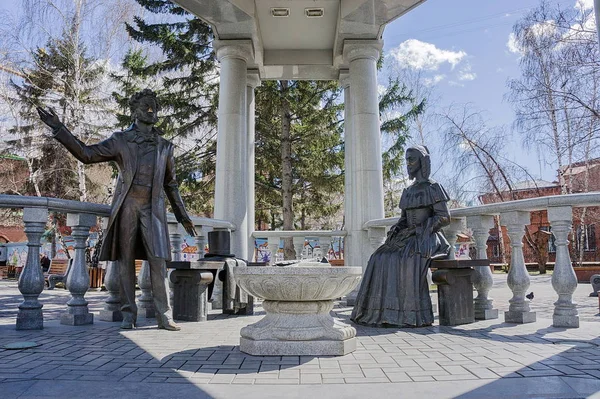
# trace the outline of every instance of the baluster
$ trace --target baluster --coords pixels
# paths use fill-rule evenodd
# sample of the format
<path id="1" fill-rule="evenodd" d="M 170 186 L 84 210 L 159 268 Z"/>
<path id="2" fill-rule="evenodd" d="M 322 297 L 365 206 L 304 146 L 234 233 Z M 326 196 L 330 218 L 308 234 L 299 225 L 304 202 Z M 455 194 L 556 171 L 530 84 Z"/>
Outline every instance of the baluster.
<path id="1" fill-rule="evenodd" d="M 198 235 L 194 237 L 194 242 L 196 246 L 197 250 L 197 254 L 200 260 L 204 259 L 205 251 L 204 251 L 207 241 L 203 226 L 199 225 L 194 226 Z M 207 315 L 211 311 L 213 307 L 212 302 L 209 302 L 208 289 L 205 289 L 202 293 L 200 299 L 200 306 L 202 310 L 202 314 Z M 213 279 L 214 283 L 213 286 L 213 292 L 217 279 L 218 281 L 218 276 L 214 274 Z"/>
<path id="2" fill-rule="evenodd" d="M 175 222 L 176 223 L 168 223 L 169 238 L 171 246 L 171 260 L 175 262 L 181 260 L 181 252 L 182 236 L 180 232 L 180 228 L 179 224 Z M 169 290 L 169 295 L 170 303 L 173 303 L 174 295 L 174 284 L 171 280 L 170 275 L 174 269 L 167 269 L 167 279 Z"/>
<path id="3" fill-rule="evenodd" d="M 293 245 L 295 250 L 296 256 L 296 260 L 301 260 L 303 257 L 303 251 L 305 243 L 305 237 L 301 237 L 295 236 L 291 239 L 293 240 Z"/>
<path id="4" fill-rule="evenodd" d="M 370 252 L 371 254 L 385 242 L 387 236 L 385 227 L 368 227 L 368 239 L 372 249 Z M 360 287 L 360 283 L 354 290 L 347 294 L 344 298 L 347 306 L 353 306 L 356 304 L 356 300 Z M 363 266 L 363 274 L 367 265 L 349 265 L 345 263 L 345 266 Z M 344 246 L 344 252 L 346 249 Z"/>
<path id="5" fill-rule="evenodd" d="M 99 320 L 113 322 L 124 320 L 121 312 L 120 291 L 120 276 L 118 270 L 119 264 L 115 261 L 108 261 L 106 267 L 106 271 L 104 279 L 104 284 L 109 294 L 109 296 L 105 302 L 104 309 L 100 311 Z"/>
<path id="6" fill-rule="evenodd" d="M 579 328 L 579 318 L 576 304 L 572 302 L 572 296 L 577 286 L 577 278 L 572 265 L 568 248 L 568 235 L 572 226 L 572 208 L 569 206 L 561 207 L 548 207 L 548 219 L 551 225 L 551 230 L 555 238 L 556 252 L 556 257 L 554 269 L 552 276 L 552 285 L 555 291 L 558 295 L 558 299 L 554 304 L 553 327 Z"/>
<path id="7" fill-rule="evenodd" d="M 148 260 L 143 260 L 138 278 L 138 284 L 141 290 L 141 294 L 138 299 L 138 306 L 139 310 L 138 313 L 139 317 L 146 318 L 155 318 L 155 309 L 153 299 L 150 266 Z"/>
<path id="8" fill-rule="evenodd" d="M 199 259 L 203 259 L 205 254 L 205 248 L 207 241 L 207 239 L 204 231 L 202 227 L 203 226 L 196 226 L 196 230 L 198 234 L 198 235 L 194 237 L 194 242 L 196 246 Z"/>
<path id="9" fill-rule="evenodd" d="M 372 249 L 371 254 L 375 250 L 379 248 L 385 241 L 387 237 L 386 232 L 386 227 L 369 227 L 368 232 L 368 238 Z M 367 266 L 363 265 L 363 269 Z M 359 266 L 357 265 L 351 265 L 354 266 Z"/>
<path id="10" fill-rule="evenodd" d="M 23 220 L 25 227 L 25 231 L 28 241 L 27 245 L 28 249 L 26 262 L 19 278 L 18 285 L 19 290 L 25 299 L 18 307 L 18 311 L 16 325 L 16 330 L 36 330 L 43 329 L 43 314 L 42 309 L 43 305 L 39 302 L 38 298 L 44 287 L 44 278 L 42 269 L 40 263 L 40 243 L 41 237 L 44 232 L 48 216 L 48 210 L 45 208 L 23 208 Z"/>
<path id="11" fill-rule="evenodd" d="M 71 234 L 75 242 L 75 253 L 73 263 L 70 271 L 67 277 L 67 287 L 71 294 L 71 298 L 67 303 L 67 311 L 62 314 L 60 323 L 68 325 L 82 325 L 93 324 L 93 314 L 89 312 L 88 304 L 84 297 L 90 286 L 90 280 L 88 268 L 85 255 L 86 245 L 86 241 L 90 233 L 89 231 L 92 226 L 96 225 L 97 219 L 95 215 L 82 213 L 75 214 L 69 213 L 67 216 L 67 224 L 72 230 Z"/>
<path id="12" fill-rule="evenodd" d="M 268 239 L 268 247 L 270 251 L 271 255 L 271 265 L 274 265 L 276 262 L 276 258 L 280 243 L 280 238 L 279 236 L 273 237 L 269 236 Z"/>
<path id="13" fill-rule="evenodd" d="M 183 242 L 183 238 L 181 233 L 179 223 L 169 223 L 168 226 L 169 233 L 169 237 L 172 249 L 172 261 L 182 261 L 181 257 L 182 251 L 181 247 Z"/>
<path id="14" fill-rule="evenodd" d="M 473 284 L 479 295 L 474 300 L 474 309 L 475 319 L 483 320 L 494 319 L 498 318 L 498 310 L 493 308 L 493 299 L 488 297 L 488 294 L 493 285 L 493 279 L 492 272 L 489 266 L 474 266 Z M 477 254 L 477 259 L 487 259 L 487 240 L 489 236 L 489 231 L 494 225 L 493 216 L 487 215 L 480 215 L 476 216 L 470 216 L 466 218 L 468 227 L 473 231 L 473 236 L 476 242 Z"/>
<path id="15" fill-rule="evenodd" d="M 510 300 L 509 311 L 505 312 L 505 322 L 510 323 L 528 323 L 536 321 L 536 313 L 530 311 L 529 300 L 525 298 L 526 292 L 530 285 L 530 279 L 525 265 L 522 240 L 524 235 L 524 227 L 530 223 L 530 216 L 529 212 L 521 211 L 514 211 L 501 214 L 501 225 L 507 226 L 507 231 L 510 241 L 511 249 L 511 262 L 507 280 L 508 285 L 514 295 Z"/>
<path id="16" fill-rule="evenodd" d="M 331 246 L 331 237 L 320 237 L 319 239 L 319 243 L 321 250 L 322 256 L 329 260 L 329 255 L 328 257 L 329 250 Z"/>
<path id="17" fill-rule="evenodd" d="M 122 321 L 123 317 L 120 309 L 121 305 L 120 298 L 120 276 L 118 270 L 119 264 L 115 261 L 107 261 L 104 279 L 104 285 L 108 292 L 109 296 L 105 302 L 104 308 L 99 312 L 99 319 L 103 321 L 107 321 L 111 322 Z M 102 218 L 102 229 L 106 230 L 108 226 L 108 218 Z"/>
<path id="18" fill-rule="evenodd" d="M 457 241 L 458 237 L 458 233 L 464 231 L 466 227 L 464 218 L 453 218 L 448 226 L 443 228 L 444 235 L 450 245 L 451 249 L 448 258 L 449 260 L 453 260 L 456 258 L 455 251 L 455 245 Z"/>

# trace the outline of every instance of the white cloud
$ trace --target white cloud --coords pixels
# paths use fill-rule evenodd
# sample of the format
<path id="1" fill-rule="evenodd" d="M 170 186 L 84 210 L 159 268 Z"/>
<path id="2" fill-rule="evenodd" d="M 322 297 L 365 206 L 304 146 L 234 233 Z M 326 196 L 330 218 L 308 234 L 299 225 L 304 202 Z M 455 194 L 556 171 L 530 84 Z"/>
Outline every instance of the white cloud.
<path id="1" fill-rule="evenodd" d="M 534 35 L 539 36 L 546 35 L 550 35 L 556 31 L 556 24 L 554 20 L 548 20 L 532 25 L 531 28 L 530 28 Z"/>
<path id="2" fill-rule="evenodd" d="M 377 89 L 379 97 L 380 96 L 382 96 L 386 91 L 386 87 L 382 85 L 378 84 Z"/>
<path id="3" fill-rule="evenodd" d="M 579 10 L 581 12 L 587 11 L 588 10 L 593 9 L 594 3 L 593 5 L 594 1 L 592 0 L 577 0 L 575 5 L 574 8 Z"/>
<path id="4" fill-rule="evenodd" d="M 446 76 L 447 75 L 442 74 L 439 74 L 435 75 L 431 78 L 424 78 L 423 81 L 424 85 L 430 87 L 428 86 L 433 86 L 437 84 L 443 80 Z"/>
<path id="5" fill-rule="evenodd" d="M 593 0 L 578 0 L 574 8 L 579 10 L 582 18 L 584 19 L 582 23 L 577 23 L 571 26 L 571 30 L 567 32 L 563 35 L 563 39 L 576 41 L 579 40 L 584 41 L 591 40 L 595 40 L 596 32 L 596 23 L 595 14 L 593 8 Z"/>
<path id="6" fill-rule="evenodd" d="M 458 74 L 458 80 L 463 81 L 471 81 L 477 78 L 477 74 L 471 71 L 471 66 L 467 64 Z"/>
<path id="7" fill-rule="evenodd" d="M 462 61 L 468 54 L 463 51 L 455 51 L 439 49 L 433 44 L 424 42 L 414 39 L 409 39 L 400 44 L 399 46 L 391 51 L 391 55 L 395 58 L 401 67 L 412 68 L 418 70 L 437 70 L 442 64 L 449 63 L 452 69 Z"/>
<path id="8" fill-rule="evenodd" d="M 462 81 L 470 81 L 476 79 L 477 75 L 475 73 L 469 72 L 464 72 L 464 71 L 460 73 L 458 78 Z"/>
<path id="9" fill-rule="evenodd" d="M 522 51 L 517 43 L 515 34 L 511 32 L 509 35 L 508 41 L 507 41 L 506 45 L 510 53 L 517 54 L 522 54 Z"/>

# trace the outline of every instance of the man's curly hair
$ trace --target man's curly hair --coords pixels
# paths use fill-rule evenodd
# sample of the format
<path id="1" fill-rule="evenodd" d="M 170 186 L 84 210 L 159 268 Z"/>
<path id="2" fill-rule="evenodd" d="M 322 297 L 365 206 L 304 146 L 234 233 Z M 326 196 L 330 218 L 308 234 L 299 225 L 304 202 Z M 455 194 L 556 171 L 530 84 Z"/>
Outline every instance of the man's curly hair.
<path id="1" fill-rule="evenodd" d="M 130 109 L 131 115 L 133 116 L 141 101 L 145 97 L 151 97 L 155 101 L 157 109 L 154 112 L 158 112 L 161 108 L 159 103 L 155 92 L 150 89 L 145 89 L 136 93 L 131 96 L 128 102 Z"/>

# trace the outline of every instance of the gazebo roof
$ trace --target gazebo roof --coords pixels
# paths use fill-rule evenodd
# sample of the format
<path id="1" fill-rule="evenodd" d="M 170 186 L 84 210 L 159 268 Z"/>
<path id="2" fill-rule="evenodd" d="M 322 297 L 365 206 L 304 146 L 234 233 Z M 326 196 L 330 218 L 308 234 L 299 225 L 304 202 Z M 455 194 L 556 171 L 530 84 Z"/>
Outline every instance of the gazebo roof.
<path id="1" fill-rule="evenodd" d="M 258 69 L 262 79 L 337 79 L 340 69 L 346 69 L 342 59 L 343 42 L 348 39 L 355 40 L 359 39 L 376 40 L 381 39 L 385 25 L 426 0 L 217 0 L 171 0 L 212 25 L 216 38 L 220 40 L 252 40 L 256 63 L 248 66 Z"/>

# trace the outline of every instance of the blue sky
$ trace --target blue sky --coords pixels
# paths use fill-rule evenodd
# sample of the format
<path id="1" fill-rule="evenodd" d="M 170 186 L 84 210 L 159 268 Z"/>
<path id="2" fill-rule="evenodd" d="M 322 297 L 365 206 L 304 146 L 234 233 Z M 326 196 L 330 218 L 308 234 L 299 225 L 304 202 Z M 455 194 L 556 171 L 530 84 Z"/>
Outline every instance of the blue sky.
<path id="1" fill-rule="evenodd" d="M 421 5 L 388 25 L 384 33 L 384 50 L 389 57 L 395 57 L 414 67 L 422 67 L 426 76 L 437 82 L 433 86 L 436 94 L 439 98 L 438 107 L 444 107 L 454 103 L 471 103 L 484 112 L 491 125 L 503 125 L 511 132 L 514 113 L 509 103 L 503 99 L 507 92 L 506 83 L 509 78 L 519 77 L 518 54 L 510 53 L 507 43 L 513 24 L 528 11 L 539 4 L 539 0 L 428 0 Z M 556 177 L 555 166 L 544 162 L 540 163 L 534 150 L 526 151 L 521 144 L 521 136 L 514 131 L 507 139 L 508 152 L 513 155 L 515 161 L 528 167 L 531 173 L 546 180 L 553 181 Z M 7 11 L 14 15 L 20 12 L 21 0 L 2 0 L 0 4 L 0 11 Z M 557 3 L 564 7 L 573 7 L 577 0 L 550 0 L 553 5 Z M 583 0 L 591 4 L 592 0 Z"/>
<path id="2" fill-rule="evenodd" d="M 519 77 L 518 54 L 509 51 L 507 44 L 514 23 L 531 9 L 539 5 L 539 0 L 460 0 L 456 1 L 438 0 L 429 0 L 387 26 L 384 35 L 384 49 L 388 55 L 395 53 L 412 68 L 421 68 L 429 78 L 440 80 L 433 88 L 439 96 L 439 107 L 453 103 L 471 103 L 484 111 L 491 125 L 505 125 L 511 132 L 514 115 L 512 107 L 504 98 L 507 91 L 506 83 L 508 79 Z M 528 151 L 522 148 L 520 135 L 515 131 L 506 143 L 516 162 L 526 165 L 535 176 L 551 181 L 556 178 L 555 166 L 542 162 L 541 167 L 534 150 Z M 560 0 L 550 2 L 566 8 L 575 6 L 576 0 Z"/>

